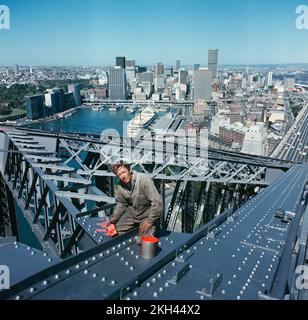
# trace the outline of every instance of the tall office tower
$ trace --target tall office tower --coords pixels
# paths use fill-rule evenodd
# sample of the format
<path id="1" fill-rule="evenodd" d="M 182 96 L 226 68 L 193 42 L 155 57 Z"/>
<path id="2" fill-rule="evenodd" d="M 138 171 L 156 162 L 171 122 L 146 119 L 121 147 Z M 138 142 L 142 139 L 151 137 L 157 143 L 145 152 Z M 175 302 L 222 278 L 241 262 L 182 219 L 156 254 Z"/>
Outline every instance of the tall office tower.
<path id="1" fill-rule="evenodd" d="M 35 120 L 44 117 L 44 110 L 43 95 L 36 95 L 32 96 L 26 96 L 25 99 L 25 105 L 27 116 L 28 119 Z"/>
<path id="2" fill-rule="evenodd" d="M 173 76 L 173 67 L 165 67 L 164 70 L 165 75 L 168 76 Z"/>
<path id="3" fill-rule="evenodd" d="M 160 76 L 160 75 L 164 74 L 164 67 L 162 63 L 157 63 L 154 67 L 154 72 L 156 77 Z"/>
<path id="4" fill-rule="evenodd" d="M 273 73 L 272 72 L 268 72 L 267 79 L 267 86 L 272 86 L 272 77 Z"/>
<path id="5" fill-rule="evenodd" d="M 51 91 L 49 88 L 48 93 L 45 94 L 45 107 L 46 105 L 45 114 L 46 116 L 50 116 L 56 113 L 56 97 L 52 90 Z"/>
<path id="6" fill-rule="evenodd" d="M 19 68 L 17 64 L 14 64 L 13 69 L 13 70 L 16 76 L 17 73 L 18 75 L 19 69 Z"/>
<path id="7" fill-rule="evenodd" d="M 155 92 L 163 93 L 165 86 L 165 76 L 163 75 L 159 75 L 161 76 L 155 77 L 154 82 L 154 86 Z"/>
<path id="8" fill-rule="evenodd" d="M 145 72 L 141 74 L 140 74 L 139 78 L 139 82 L 149 82 L 153 84 L 154 82 L 154 73 L 151 71 L 147 71 Z"/>
<path id="9" fill-rule="evenodd" d="M 74 96 L 75 100 L 75 105 L 77 106 L 81 105 L 81 101 L 80 88 L 80 84 L 75 84 L 71 85 L 68 85 L 68 92 L 72 92 Z"/>
<path id="10" fill-rule="evenodd" d="M 139 73 L 143 73 L 147 71 L 147 67 L 145 66 L 136 66 L 136 72 Z"/>
<path id="11" fill-rule="evenodd" d="M 187 82 L 188 76 L 188 71 L 185 69 L 180 69 L 179 72 L 179 83 L 181 84 L 185 84 L 186 86 Z"/>
<path id="12" fill-rule="evenodd" d="M 212 72 L 206 69 L 200 69 L 194 71 L 194 93 L 193 97 L 195 101 L 201 99 L 208 100 L 211 98 L 212 88 Z"/>
<path id="13" fill-rule="evenodd" d="M 125 69 L 126 65 L 125 61 L 125 57 L 116 57 L 116 65 L 117 67 L 121 67 L 121 68 Z"/>
<path id="14" fill-rule="evenodd" d="M 136 77 L 135 67 L 128 67 L 126 64 L 126 74 L 127 82 L 131 85 L 132 82 Z"/>
<path id="15" fill-rule="evenodd" d="M 127 95 L 126 84 L 126 77 L 124 68 L 116 67 L 114 68 L 109 70 L 109 95 L 110 99 L 115 100 L 125 100 Z"/>
<path id="16" fill-rule="evenodd" d="M 76 107 L 76 99 L 73 92 L 66 92 L 68 93 L 64 93 L 65 106 L 66 110 L 69 109 Z"/>
<path id="17" fill-rule="evenodd" d="M 212 79 L 217 78 L 217 74 L 218 56 L 218 49 L 211 49 L 209 50 L 208 51 L 208 68 L 212 73 Z"/>
<path id="18" fill-rule="evenodd" d="M 175 67 L 176 71 L 179 71 L 181 67 L 181 63 L 179 59 L 177 59 L 176 62 L 176 69 Z"/>
<path id="19" fill-rule="evenodd" d="M 65 102 L 64 91 L 62 88 L 54 88 L 52 89 L 55 96 L 56 106 L 56 113 L 61 112 L 66 110 Z"/>
<path id="20" fill-rule="evenodd" d="M 126 60 L 126 68 L 135 68 L 135 60 Z"/>

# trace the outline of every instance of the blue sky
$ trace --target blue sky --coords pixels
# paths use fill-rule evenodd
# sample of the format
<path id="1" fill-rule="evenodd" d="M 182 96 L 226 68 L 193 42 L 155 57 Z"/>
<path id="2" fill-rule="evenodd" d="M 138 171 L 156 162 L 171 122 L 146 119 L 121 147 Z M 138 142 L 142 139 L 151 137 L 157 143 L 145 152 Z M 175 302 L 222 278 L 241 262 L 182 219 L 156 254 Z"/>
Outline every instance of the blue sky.
<path id="1" fill-rule="evenodd" d="M 0 0 L 0 4 L 8 5 L 10 9 L 11 26 L 10 30 L 0 30 L 0 65 L 10 65 L 16 63 L 20 65 L 114 65 L 116 56 L 125 56 L 130 59 L 135 59 L 137 64 L 141 65 L 162 62 L 166 64 L 174 64 L 176 59 L 180 58 L 183 64 L 195 64 L 207 65 L 207 50 L 211 48 L 219 48 L 219 64 L 308 63 L 308 30 L 298 30 L 295 26 L 297 6 L 303 4 L 308 6 L 308 0 L 158 0 Z"/>

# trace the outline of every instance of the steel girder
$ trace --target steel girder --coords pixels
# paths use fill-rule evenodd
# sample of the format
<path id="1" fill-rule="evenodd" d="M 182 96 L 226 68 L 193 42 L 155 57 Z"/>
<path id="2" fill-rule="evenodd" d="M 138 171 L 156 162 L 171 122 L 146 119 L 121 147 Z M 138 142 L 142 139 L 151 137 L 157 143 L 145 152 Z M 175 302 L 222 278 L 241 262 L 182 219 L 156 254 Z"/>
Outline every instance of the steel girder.
<path id="1" fill-rule="evenodd" d="M 83 178 L 76 172 L 77 168 L 70 167 L 61 159 L 56 157 L 56 153 L 48 150 L 34 138 L 24 133 L 11 132 L 7 134 L 10 140 L 5 172 L 4 177 L 6 183 L 13 195 L 17 204 L 21 209 L 27 221 L 46 252 L 53 255 L 64 257 L 68 254 L 76 254 L 81 251 L 89 248 L 102 241 L 104 236 L 97 233 L 95 226 L 99 219 L 90 217 L 99 215 L 103 218 L 106 214 L 105 207 L 115 205 L 115 199 L 107 195 L 93 185 L 92 180 Z"/>
<path id="2" fill-rule="evenodd" d="M 254 158 L 247 155 L 237 155 L 229 152 L 225 153 L 217 151 L 209 151 L 208 158 L 197 157 L 189 157 L 188 153 L 168 155 L 166 150 L 162 151 L 154 151 L 150 148 L 138 143 L 132 148 L 130 144 L 129 146 L 113 144 L 109 142 L 108 145 L 102 143 L 94 142 L 79 141 L 61 138 L 59 146 L 64 148 L 70 156 L 66 161 L 67 164 L 71 161 L 75 160 L 82 166 L 78 173 L 84 176 L 113 176 L 107 168 L 118 159 L 125 159 L 127 154 L 131 155 L 132 149 L 135 155 L 132 169 L 136 168 L 150 176 L 154 179 L 163 180 L 179 181 L 183 180 L 196 181 L 206 181 L 222 183 L 248 184 L 264 186 L 269 185 L 281 174 L 288 170 L 294 163 L 271 159 L 258 157 Z M 91 164 L 91 168 L 86 168 L 82 163 L 81 156 L 82 152 L 88 152 L 96 154 L 96 160 Z M 162 163 L 155 163 L 155 152 L 160 154 L 158 159 L 164 159 Z"/>

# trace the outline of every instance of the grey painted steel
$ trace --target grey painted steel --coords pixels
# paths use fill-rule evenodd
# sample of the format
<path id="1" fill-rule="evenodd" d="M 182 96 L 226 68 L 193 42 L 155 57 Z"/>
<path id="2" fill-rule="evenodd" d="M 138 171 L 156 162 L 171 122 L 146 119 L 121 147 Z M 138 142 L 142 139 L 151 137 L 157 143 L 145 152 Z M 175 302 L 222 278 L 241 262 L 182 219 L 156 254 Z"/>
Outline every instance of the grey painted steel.
<path id="1" fill-rule="evenodd" d="M 139 254 L 140 246 L 136 245 L 134 233 L 128 234 L 125 239 L 121 236 L 106 241 L 101 245 L 58 264 L 56 269 L 45 276 L 40 273 L 18 291 L 13 289 L 7 292 L 5 298 L 42 299 L 138 299 L 154 300 L 183 299 L 274 299 L 270 294 L 282 261 L 284 249 L 292 250 L 288 238 L 293 233 L 292 224 L 299 228 L 299 221 L 303 213 L 301 209 L 302 196 L 308 175 L 308 165 L 296 165 L 274 183 L 233 213 L 229 210 L 222 214 L 193 234 L 173 233 L 161 235 L 159 246 L 160 250 L 154 259 L 143 259 Z M 274 216 L 279 208 L 296 214 L 294 218 L 290 214 L 288 220 Z M 282 288 L 280 293 L 283 298 L 285 293 Z M 291 261 L 283 261 L 286 266 Z M 36 289 L 30 293 L 31 287 Z M 48 284 L 43 286 L 45 280 Z"/>

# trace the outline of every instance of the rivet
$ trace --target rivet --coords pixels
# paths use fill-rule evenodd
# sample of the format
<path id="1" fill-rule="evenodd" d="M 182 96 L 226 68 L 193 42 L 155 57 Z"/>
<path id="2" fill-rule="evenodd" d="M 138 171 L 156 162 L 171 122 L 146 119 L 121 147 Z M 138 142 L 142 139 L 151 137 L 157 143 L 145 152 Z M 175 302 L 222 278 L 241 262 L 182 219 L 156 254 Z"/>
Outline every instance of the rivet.
<path id="1" fill-rule="evenodd" d="M 101 280 L 103 282 L 107 281 L 106 280 L 106 277 L 102 277 Z"/>
<path id="2" fill-rule="evenodd" d="M 116 284 L 116 281 L 114 280 L 112 280 L 111 283 L 112 286 Z"/>
<path id="3" fill-rule="evenodd" d="M 66 274 L 70 274 L 70 270 L 66 270 L 65 274 L 66 272 Z"/>
<path id="4" fill-rule="evenodd" d="M 48 284 L 48 281 L 46 280 L 44 280 L 43 283 L 44 286 Z"/>
<path id="5" fill-rule="evenodd" d="M 54 276 L 54 279 L 59 279 L 60 277 L 58 274 Z"/>
<path id="6" fill-rule="evenodd" d="M 94 278 L 98 277 L 97 276 L 97 274 L 95 273 L 91 276 Z"/>
<path id="7" fill-rule="evenodd" d="M 158 296 L 157 292 L 154 292 L 153 297 L 157 297 Z"/>
<path id="8" fill-rule="evenodd" d="M 88 274 L 90 272 L 88 270 L 84 270 L 84 274 Z"/>

